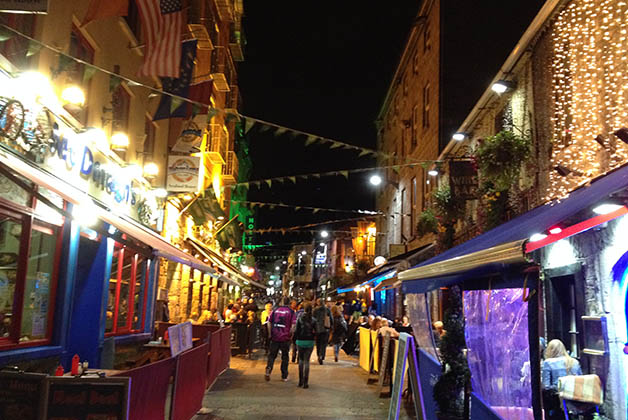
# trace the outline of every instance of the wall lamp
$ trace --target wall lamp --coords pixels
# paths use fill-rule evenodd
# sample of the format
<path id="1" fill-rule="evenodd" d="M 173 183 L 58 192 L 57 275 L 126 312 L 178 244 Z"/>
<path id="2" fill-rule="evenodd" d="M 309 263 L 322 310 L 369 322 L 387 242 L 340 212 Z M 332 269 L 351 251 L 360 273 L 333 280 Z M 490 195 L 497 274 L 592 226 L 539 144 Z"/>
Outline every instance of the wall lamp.
<path id="1" fill-rule="evenodd" d="M 515 85 L 515 83 L 511 81 L 503 80 L 499 80 L 492 85 L 491 89 L 498 94 L 501 94 L 513 89 L 514 89 Z"/>
<path id="2" fill-rule="evenodd" d="M 584 174 L 583 173 L 576 170 L 574 170 L 562 165 L 556 165 L 554 168 L 561 176 L 565 177 L 571 174 L 575 176 L 581 176 Z"/>
<path id="3" fill-rule="evenodd" d="M 453 134 L 452 139 L 456 141 L 462 141 L 467 137 L 466 133 L 460 132 L 455 132 L 457 133 Z"/>
<path id="4" fill-rule="evenodd" d="M 627 144 L 628 144 L 628 128 L 624 127 L 623 127 L 612 133 L 616 136 L 622 141 Z"/>

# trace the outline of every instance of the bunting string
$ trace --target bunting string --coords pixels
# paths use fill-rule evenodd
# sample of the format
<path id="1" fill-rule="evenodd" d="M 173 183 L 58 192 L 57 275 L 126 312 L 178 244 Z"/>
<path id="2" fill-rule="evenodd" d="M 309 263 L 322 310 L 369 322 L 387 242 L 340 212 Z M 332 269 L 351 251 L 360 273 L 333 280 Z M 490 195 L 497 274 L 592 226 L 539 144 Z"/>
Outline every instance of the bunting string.
<path id="1" fill-rule="evenodd" d="M 30 41 L 27 56 L 34 55 L 44 48 L 58 54 L 60 58 L 59 68 L 53 69 L 53 76 L 61 72 L 66 68 L 70 60 L 82 64 L 85 68 L 84 79 L 90 79 L 97 70 L 112 77 L 110 84 L 115 85 L 123 81 L 127 83 L 129 87 L 141 87 L 150 91 L 151 93 L 170 97 L 176 109 L 183 103 L 191 104 L 196 109 L 207 109 L 208 116 L 219 113 L 223 114 L 227 120 L 244 119 L 245 134 L 249 132 L 254 125 L 261 125 L 261 132 L 274 130 L 275 136 L 287 134 L 293 137 L 306 137 L 305 146 L 309 146 L 317 143 L 329 146 L 330 150 L 337 149 L 351 150 L 359 152 L 358 157 L 378 157 L 388 160 L 400 160 L 412 164 L 416 163 L 420 164 L 428 161 L 417 161 L 407 156 L 397 156 L 372 149 L 361 147 L 348 143 L 284 126 L 235 112 L 210 106 L 209 104 L 197 101 L 166 91 L 161 88 L 154 87 L 108 70 L 104 68 L 68 54 L 58 48 L 38 40 L 19 31 L 3 23 L 0 23 L 0 42 L 5 41 L 13 36 L 6 31 Z M 345 175 L 346 171 L 341 171 L 340 175 Z"/>
<path id="2" fill-rule="evenodd" d="M 382 215 L 373 215 L 369 216 L 366 216 L 354 218 L 339 219 L 326 221 L 294 226 L 279 228 L 266 228 L 260 229 L 246 230 L 247 233 L 260 233 L 281 232 L 281 233 L 294 231 L 298 230 L 302 231 L 306 229 L 306 228 L 319 226 L 338 223 L 357 221 L 368 219 L 376 217 L 380 217 Z M 352 231 L 345 230 L 341 232 L 346 232 L 351 233 Z M 328 230 L 329 233 L 333 231 Z M 336 232 L 340 232 L 342 231 L 334 231 Z"/>
<path id="3" fill-rule="evenodd" d="M 289 208 L 297 210 L 310 210 L 315 213 L 320 212 L 339 212 L 359 214 L 376 215 L 384 215 L 384 213 L 374 211 L 366 210 L 354 210 L 338 209 L 324 208 L 305 206 L 296 205 L 292 205 L 281 203 L 259 202 L 255 201 L 231 200 L 232 203 L 242 204 L 251 208 L 259 207 L 260 208 L 268 207 L 272 210 L 276 207 L 285 208 Z"/>

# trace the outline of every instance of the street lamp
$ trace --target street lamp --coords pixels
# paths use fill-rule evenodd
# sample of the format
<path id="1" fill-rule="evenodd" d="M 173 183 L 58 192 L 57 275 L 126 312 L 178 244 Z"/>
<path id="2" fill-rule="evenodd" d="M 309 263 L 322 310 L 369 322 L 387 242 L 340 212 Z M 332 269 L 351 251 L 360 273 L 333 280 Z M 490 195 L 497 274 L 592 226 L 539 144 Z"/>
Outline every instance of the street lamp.
<path id="1" fill-rule="evenodd" d="M 369 180 L 372 185 L 377 186 L 381 184 L 382 182 L 382 178 L 378 175 L 372 175 Z"/>
<path id="2" fill-rule="evenodd" d="M 330 235 L 329 234 L 326 230 L 322 230 L 324 231 L 321 231 L 321 236 L 322 238 L 326 238 Z"/>

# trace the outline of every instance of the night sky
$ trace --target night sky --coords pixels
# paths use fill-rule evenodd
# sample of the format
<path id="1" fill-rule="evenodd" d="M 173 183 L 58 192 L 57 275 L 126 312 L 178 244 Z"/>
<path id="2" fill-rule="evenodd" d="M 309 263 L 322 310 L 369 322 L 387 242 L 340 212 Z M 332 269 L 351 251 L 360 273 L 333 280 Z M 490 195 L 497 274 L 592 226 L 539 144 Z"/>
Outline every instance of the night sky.
<path id="1" fill-rule="evenodd" d="M 399 0 L 392 2 L 324 1 L 310 2 L 245 0 L 244 30 L 246 35 L 245 61 L 239 65 L 239 83 L 243 98 L 243 114 L 303 131 L 368 148 L 375 148 L 376 136 L 374 121 L 383 101 L 419 7 L 419 1 Z M 467 93 L 461 101 L 460 114 L 464 117 L 477 100 L 544 2 L 540 0 L 482 1 L 442 0 L 443 7 L 455 8 L 456 21 L 448 31 L 460 34 L 461 63 L 459 80 L 464 83 Z M 276 137 L 253 128 L 249 134 L 253 164 L 251 180 L 288 175 L 375 166 L 375 159 L 358 156 L 358 152 L 334 149 L 321 145 L 304 146 L 305 138 Z M 374 210 L 375 191 L 368 185 L 368 174 L 356 174 L 347 180 L 343 177 L 331 177 L 315 180 L 250 189 L 248 200 L 320 207 Z M 286 210 L 258 209 L 257 227 L 284 227 L 355 216 L 351 214 Z M 268 241 L 290 243 L 312 240 L 310 235 L 266 235 L 256 238 L 256 244 Z"/>

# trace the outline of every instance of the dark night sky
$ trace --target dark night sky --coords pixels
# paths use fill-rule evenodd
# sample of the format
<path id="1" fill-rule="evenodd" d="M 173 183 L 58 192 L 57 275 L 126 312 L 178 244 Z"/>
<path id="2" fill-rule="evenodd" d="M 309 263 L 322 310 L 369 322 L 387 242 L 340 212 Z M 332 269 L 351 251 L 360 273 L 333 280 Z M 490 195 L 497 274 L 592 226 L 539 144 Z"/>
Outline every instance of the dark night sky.
<path id="1" fill-rule="evenodd" d="M 246 0 L 245 6 L 244 30 L 247 38 L 245 61 L 239 65 L 239 83 L 243 98 L 243 114 L 364 147 L 375 148 L 375 118 L 381 106 L 419 6 L 418 0 L 396 0 L 392 2 L 324 1 Z M 461 105 L 463 116 L 476 101 L 544 2 L 540 0 L 482 1 L 442 0 L 443 7 L 458 8 L 462 18 L 450 31 L 460 32 L 460 48 L 464 61 L 472 66 L 472 74 L 461 79 L 470 88 L 468 100 Z M 304 146 L 304 138 L 275 137 L 253 129 L 249 135 L 253 162 L 252 180 L 287 175 L 374 166 L 374 159 L 357 158 L 358 152 L 333 150 L 321 145 Z M 367 174 L 350 176 L 349 182 L 342 177 L 332 177 L 309 181 L 299 181 L 295 186 L 283 184 L 271 187 L 251 188 L 248 200 L 347 209 L 374 209 L 374 192 L 367 184 Z M 353 216 L 349 214 L 263 209 L 258 212 L 258 228 L 291 226 Z M 309 236 L 267 235 L 256 239 L 257 244 L 266 241 L 294 242 L 309 240 Z M 475 19 L 466 23 L 464 16 Z"/>

